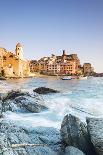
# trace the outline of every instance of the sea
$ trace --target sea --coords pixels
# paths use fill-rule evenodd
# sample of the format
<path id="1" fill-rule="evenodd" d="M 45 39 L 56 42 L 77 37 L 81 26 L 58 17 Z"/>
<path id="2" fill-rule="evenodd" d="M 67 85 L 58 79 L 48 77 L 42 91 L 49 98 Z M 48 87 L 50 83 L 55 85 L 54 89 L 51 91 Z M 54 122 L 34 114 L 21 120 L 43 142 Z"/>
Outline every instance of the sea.
<path id="1" fill-rule="evenodd" d="M 37 77 L 33 78 L 12 79 L 0 81 L 0 93 L 5 93 L 11 90 L 21 90 L 27 92 L 33 93 L 33 89 L 40 87 L 46 87 L 58 90 L 60 93 L 41 95 L 43 101 L 48 108 L 48 110 L 43 111 L 39 113 L 17 113 L 8 111 L 3 114 L 5 116 L 2 118 L 12 122 L 16 122 L 17 124 L 21 124 L 25 126 L 32 127 L 44 126 L 47 127 L 53 127 L 59 129 L 60 129 L 62 121 L 65 115 L 70 114 L 74 115 L 78 117 L 84 122 L 86 121 L 86 117 L 103 117 L 103 78 L 101 77 L 90 77 L 87 79 L 81 79 L 63 80 L 59 79 L 61 78 L 54 77 L 50 77 L 40 78 Z"/>

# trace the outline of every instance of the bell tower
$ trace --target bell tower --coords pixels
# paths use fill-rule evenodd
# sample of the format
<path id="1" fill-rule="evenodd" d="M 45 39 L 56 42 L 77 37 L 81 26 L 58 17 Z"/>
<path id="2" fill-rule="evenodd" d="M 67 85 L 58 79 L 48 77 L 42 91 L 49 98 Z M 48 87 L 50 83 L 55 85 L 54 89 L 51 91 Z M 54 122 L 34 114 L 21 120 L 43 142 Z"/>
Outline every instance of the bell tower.
<path id="1" fill-rule="evenodd" d="M 66 61 L 67 56 L 65 50 L 63 50 L 62 58 L 64 62 L 65 59 Z"/>
<path id="2" fill-rule="evenodd" d="M 15 53 L 16 51 L 16 55 L 19 59 L 23 60 L 23 48 L 21 44 L 19 42 L 16 46 Z"/>

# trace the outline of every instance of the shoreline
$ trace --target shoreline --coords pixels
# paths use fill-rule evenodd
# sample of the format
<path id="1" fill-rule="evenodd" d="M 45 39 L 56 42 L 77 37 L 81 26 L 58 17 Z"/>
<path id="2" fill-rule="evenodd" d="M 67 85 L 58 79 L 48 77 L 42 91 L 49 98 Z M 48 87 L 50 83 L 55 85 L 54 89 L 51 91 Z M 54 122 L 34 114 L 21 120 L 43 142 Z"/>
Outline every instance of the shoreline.
<path id="1" fill-rule="evenodd" d="M 73 76 L 77 77 L 80 75 L 52 75 L 42 74 L 36 73 L 38 74 L 34 74 L 27 76 L 17 76 L 5 77 L 1 76 L 0 79 L 1 80 L 15 79 L 22 79 L 25 78 L 23 79 L 28 78 L 44 78 L 55 77 L 59 78 L 58 77 Z M 100 76 L 96 75 L 98 76 L 92 75 L 90 76 L 86 76 L 89 77 L 103 77 L 103 76 Z M 83 76 L 83 75 L 82 74 L 82 76 Z"/>

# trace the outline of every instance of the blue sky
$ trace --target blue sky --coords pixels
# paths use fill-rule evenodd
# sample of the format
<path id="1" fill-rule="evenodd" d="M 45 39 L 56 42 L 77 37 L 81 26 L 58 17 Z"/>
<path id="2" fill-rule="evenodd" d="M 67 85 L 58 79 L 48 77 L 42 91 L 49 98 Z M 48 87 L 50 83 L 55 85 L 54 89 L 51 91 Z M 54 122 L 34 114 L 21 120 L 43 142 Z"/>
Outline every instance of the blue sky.
<path id="1" fill-rule="evenodd" d="M 0 46 L 12 51 L 14 51 L 16 43 L 19 42 L 24 45 L 24 54 L 25 58 L 32 59 L 38 59 L 44 56 L 49 56 L 53 53 L 57 55 L 62 54 L 63 49 L 67 50 L 67 53 L 77 53 L 80 59 L 81 59 L 81 63 L 86 62 L 91 62 L 95 68 L 99 72 L 103 72 L 103 14 L 103 0 L 0 0 Z"/>

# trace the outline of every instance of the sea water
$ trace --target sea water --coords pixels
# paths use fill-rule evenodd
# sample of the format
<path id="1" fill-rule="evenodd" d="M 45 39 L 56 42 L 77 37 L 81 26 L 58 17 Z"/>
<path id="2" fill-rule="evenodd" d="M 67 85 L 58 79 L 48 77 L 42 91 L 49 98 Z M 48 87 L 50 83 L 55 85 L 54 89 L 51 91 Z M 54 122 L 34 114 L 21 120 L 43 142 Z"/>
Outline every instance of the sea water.
<path id="1" fill-rule="evenodd" d="M 87 120 L 84 118 L 89 117 L 103 117 L 103 78 L 99 78 L 91 77 L 87 79 L 83 80 L 76 79 L 70 80 L 62 80 L 55 77 L 47 77 L 45 78 L 31 78 L 25 79 L 27 78 L 21 79 L 16 79 L 4 81 L 0 81 L 0 93 L 4 93 L 9 91 L 12 90 L 20 90 L 28 92 L 33 93 L 33 89 L 37 88 L 38 87 L 47 87 L 55 89 L 59 91 L 60 91 L 60 93 L 43 95 L 42 94 L 42 98 L 48 108 L 48 110 L 38 113 L 18 113 L 7 111 L 9 112 L 4 113 L 4 118 L 2 119 L 6 119 L 9 121 L 13 121 L 19 124 L 30 127 L 44 126 L 49 127 L 54 127 L 60 129 L 61 124 L 64 116 L 68 114 L 72 114 L 78 117 L 83 121 Z"/>

